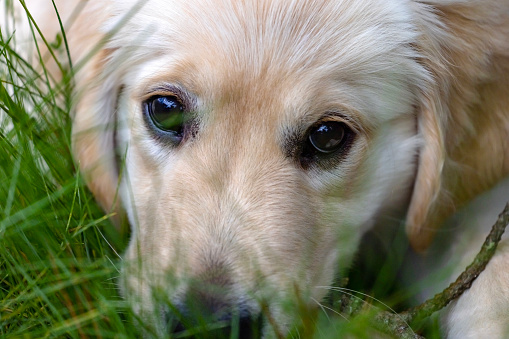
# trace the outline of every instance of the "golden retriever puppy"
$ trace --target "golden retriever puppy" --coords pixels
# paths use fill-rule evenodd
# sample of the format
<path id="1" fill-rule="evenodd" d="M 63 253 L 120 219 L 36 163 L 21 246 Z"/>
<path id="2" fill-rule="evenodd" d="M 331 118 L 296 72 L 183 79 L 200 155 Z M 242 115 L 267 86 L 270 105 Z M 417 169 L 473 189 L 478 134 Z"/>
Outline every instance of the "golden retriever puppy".
<path id="1" fill-rule="evenodd" d="M 408 238 L 416 249 L 425 250 L 443 221 L 459 207 L 509 174 L 509 0 L 167 0 L 57 1 L 57 6 L 82 7 L 68 22 L 68 35 L 76 69 L 76 101 L 74 121 L 74 151 L 90 188 L 106 211 L 125 211 L 133 231 L 121 278 L 122 289 L 139 317 L 161 334 L 184 329 L 185 325 L 168 322 L 174 313 L 185 317 L 197 312 L 209 320 L 226 320 L 238 315 L 242 334 L 259 325 L 264 336 L 273 336 L 273 327 L 260 317 L 269 315 L 282 333 L 289 330 L 292 315 L 285 303 L 300 299 L 309 305 L 323 298 L 335 275 L 349 267 L 363 234 L 390 210 L 405 209 Z M 450 338 L 506 336 L 509 307 L 509 246 L 503 243 L 496 256 L 470 290 L 451 310 L 445 330 Z M 73 11 L 60 7 L 64 16 Z M 48 16 L 41 19 L 51 26 Z"/>

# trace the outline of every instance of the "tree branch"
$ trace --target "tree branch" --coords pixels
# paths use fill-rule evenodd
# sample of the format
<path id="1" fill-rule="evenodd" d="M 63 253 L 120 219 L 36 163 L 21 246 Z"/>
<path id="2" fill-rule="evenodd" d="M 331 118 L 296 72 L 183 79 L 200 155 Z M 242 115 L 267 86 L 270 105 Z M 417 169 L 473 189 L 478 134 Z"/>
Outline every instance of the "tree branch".
<path id="1" fill-rule="evenodd" d="M 475 280 L 482 272 L 493 256 L 506 227 L 509 223 L 509 202 L 505 207 L 504 211 L 500 214 L 475 259 L 456 280 L 443 291 L 420 305 L 398 314 L 392 313 L 385 311 L 379 312 L 375 319 L 374 326 L 386 332 L 401 338 L 423 338 L 415 334 L 409 325 L 412 321 L 425 319 L 434 313 L 442 309 L 454 300 L 460 297 L 465 290 L 469 289 L 472 284 Z M 347 315 L 352 316 L 360 312 L 362 307 L 351 307 L 355 303 L 352 298 L 345 295 L 341 301 L 341 311 Z"/>

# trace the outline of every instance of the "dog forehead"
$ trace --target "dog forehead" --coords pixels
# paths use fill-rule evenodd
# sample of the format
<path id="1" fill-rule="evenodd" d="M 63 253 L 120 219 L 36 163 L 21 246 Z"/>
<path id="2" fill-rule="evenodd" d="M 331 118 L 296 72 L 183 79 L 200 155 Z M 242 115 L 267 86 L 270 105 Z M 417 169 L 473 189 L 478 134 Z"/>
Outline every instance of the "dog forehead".
<path id="1" fill-rule="evenodd" d="M 365 72 L 365 67 L 382 68 L 390 61 L 391 54 L 403 45 L 414 42 L 416 34 L 412 22 L 408 1 L 394 0 L 333 0 L 308 1 L 276 0 L 174 0 L 170 1 L 156 0 L 146 0 L 140 8 L 131 9 L 140 1 L 117 1 L 117 13 L 110 22 L 110 28 L 123 21 L 122 27 L 113 40 L 113 45 L 122 46 L 134 44 L 147 53 L 177 53 L 183 49 L 193 51 L 203 59 L 214 58 L 215 66 L 221 62 L 231 68 L 241 68 L 246 65 L 257 66 L 261 72 L 267 64 L 285 66 L 293 73 L 319 67 L 322 72 L 339 71 L 346 75 L 357 72 Z"/>
<path id="2" fill-rule="evenodd" d="M 232 102 L 236 94 L 257 93 L 266 99 L 278 92 L 290 102 L 285 106 L 299 105 L 299 97 L 339 95 L 356 111 L 365 112 L 371 122 L 384 117 L 384 111 L 391 117 L 408 110 L 412 96 L 407 94 L 416 86 L 415 79 L 425 79 L 425 73 L 415 60 L 418 56 L 410 46 L 416 40 L 417 34 L 411 19 L 408 1 L 394 0 L 383 1 L 377 0 L 294 1 L 284 0 L 216 0 L 170 1 L 148 0 L 119 31 L 110 42 L 111 47 L 122 50 L 135 45 L 135 52 L 121 53 L 123 58 L 130 59 L 135 68 L 140 65 L 140 60 L 156 60 L 153 75 L 143 71 L 145 83 L 176 80 L 197 93 L 204 92 L 206 97 Z M 128 1 L 118 4 L 118 18 L 122 20 L 133 4 Z M 226 98 L 216 93 L 227 93 Z M 321 93 L 312 93 L 320 88 Z M 356 97 L 345 97 L 354 93 Z"/>

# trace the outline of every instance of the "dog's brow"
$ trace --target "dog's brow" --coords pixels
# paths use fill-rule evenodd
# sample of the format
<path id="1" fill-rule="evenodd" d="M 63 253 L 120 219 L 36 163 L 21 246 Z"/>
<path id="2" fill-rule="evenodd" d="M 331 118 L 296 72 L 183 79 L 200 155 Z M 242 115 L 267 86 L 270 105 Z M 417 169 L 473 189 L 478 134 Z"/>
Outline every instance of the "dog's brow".
<path id="1" fill-rule="evenodd" d="M 197 102 L 196 95 L 192 94 L 182 86 L 178 84 L 163 83 L 161 84 L 160 83 L 149 87 L 140 95 L 139 100 L 144 101 L 153 96 L 158 95 L 176 95 L 183 103 L 187 110 L 192 111 L 196 110 Z"/>
<path id="2" fill-rule="evenodd" d="M 180 95 L 187 95 L 187 91 L 183 90 L 182 86 L 171 84 L 167 83 L 169 84 L 158 84 L 151 86 L 147 89 L 146 89 L 142 95 L 142 97 L 152 96 L 153 95 L 162 93 L 166 94 L 168 93 Z"/>

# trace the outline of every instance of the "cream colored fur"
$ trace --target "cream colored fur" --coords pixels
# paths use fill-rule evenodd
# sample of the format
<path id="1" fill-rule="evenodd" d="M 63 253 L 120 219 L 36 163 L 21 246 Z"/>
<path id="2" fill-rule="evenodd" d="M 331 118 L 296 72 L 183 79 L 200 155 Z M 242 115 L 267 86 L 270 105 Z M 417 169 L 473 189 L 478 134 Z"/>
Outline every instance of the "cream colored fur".
<path id="1" fill-rule="evenodd" d="M 297 292 L 307 300 L 321 300 L 326 290 L 317 287 L 331 284 L 335 272 L 345 270 L 350 264 L 363 234 L 390 209 L 408 207 L 407 232 L 415 248 L 425 250 L 445 218 L 462 205 L 509 174 L 509 2 L 505 0 L 329 0 L 311 1 L 281 0 L 63 1 L 56 2 L 65 17 L 76 4 L 86 5 L 77 17 L 69 22 L 68 35 L 75 63 L 80 66 L 76 74 L 77 101 L 74 122 L 74 151 L 91 189 L 106 210 L 126 211 L 134 234 L 125 256 L 122 283 L 124 294 L 132 300 L 134 309 L 160 332 L 166 330 L 160 322 L 155 291 L 178 304 L 193 281 L 228 286 L 227 303 L 242 303 L 254 313 L 260 312 L 260 300 L 269 301 L 269 309 L 283 330 L 291 318 L 280 303 Z M 509 297 L 508 263 L 509 248 L 505 244 L 469 292 L 457 302 L 447 320 L 450 337 L 463 338 L 483 332 L 503 337 L 507 318 L 491 315 L 508 313 Z M 176 148 L 155 141 L 142 119 L 142 101 L 172 84 L 191 96 L 198 127 L 197 135 Z M 314 165 L 303 169 L 290 151 L 292 134 L 302 134 L 329 113 L 357 133 L 349 153 L 331 167 Z"/>

